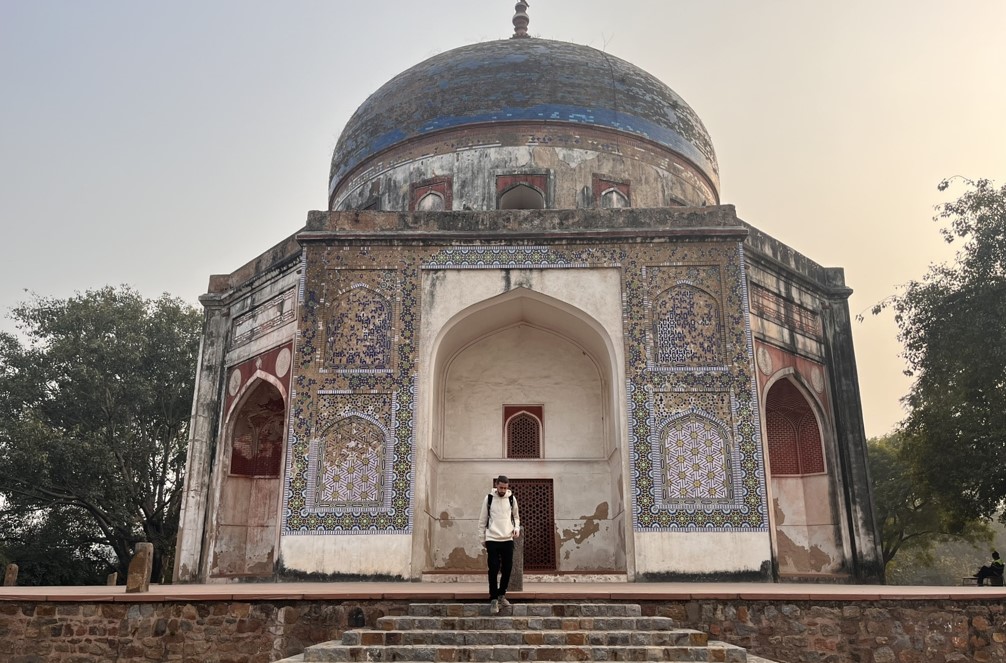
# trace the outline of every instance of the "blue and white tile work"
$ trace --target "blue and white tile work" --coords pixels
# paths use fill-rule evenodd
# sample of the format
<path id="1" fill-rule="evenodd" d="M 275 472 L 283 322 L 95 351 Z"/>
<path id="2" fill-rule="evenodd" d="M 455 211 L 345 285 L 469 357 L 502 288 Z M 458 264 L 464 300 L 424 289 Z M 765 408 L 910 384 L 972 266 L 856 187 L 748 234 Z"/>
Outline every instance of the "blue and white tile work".
<path id="1" fill-rule="evenodd" d="M 425 270 L 616 268 L 621 269 L 625 371 L 629 438 L 620 450 L 629 461 L 633 526 L 637 532 L 686 531 L 767 531 L 765 473 L 755 392 L 742 250 L 736 240 L 594 243 L 539 240 L 533 243 L 446 245 L 415 241 L 389 246 L 350 246 L 332 237 L 305 245 L 305 282 L 301 305 L 283 514 L 284 535 L 411 533 L 414 518 L 416 437 L 414 427 L 421 272 Z"/>

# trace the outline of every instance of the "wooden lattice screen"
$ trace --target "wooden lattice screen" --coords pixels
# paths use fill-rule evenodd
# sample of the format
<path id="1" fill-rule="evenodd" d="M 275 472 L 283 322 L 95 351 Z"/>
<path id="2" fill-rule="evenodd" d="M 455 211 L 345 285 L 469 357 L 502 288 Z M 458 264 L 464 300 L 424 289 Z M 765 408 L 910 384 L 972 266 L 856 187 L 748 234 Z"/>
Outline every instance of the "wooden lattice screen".
<path id="1" fill-rule="evenodd" d="M 522 536 L 526 537 L 524 543 L 524 571 L 545 572 L 554 572 L 556 568 L 556 558 L 553 480 L 549 479 L 510 479 L 509 485 L 518 502 L 522 528 Z"/>
<path id="2" fill-rule="evenodd" d="M 543 406 L 537 405 L 505 405 L 503 412 L 503 424 L 507 458 L 529 459 L 542 457 L 541 444 L 543 420 Z"/>

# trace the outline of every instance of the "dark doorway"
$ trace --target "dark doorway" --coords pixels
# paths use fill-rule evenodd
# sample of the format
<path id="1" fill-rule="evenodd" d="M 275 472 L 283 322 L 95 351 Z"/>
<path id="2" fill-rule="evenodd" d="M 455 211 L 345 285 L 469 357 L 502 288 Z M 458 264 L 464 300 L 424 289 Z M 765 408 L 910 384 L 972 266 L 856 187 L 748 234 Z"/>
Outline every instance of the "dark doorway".
<path id="1" fill-rule="evenodd" d="M 532 572 L 556 572 L 555 517 L 553 479 L 510 479 L 510 487 L 518 502 L 524 541 L 524 570 Z"/>

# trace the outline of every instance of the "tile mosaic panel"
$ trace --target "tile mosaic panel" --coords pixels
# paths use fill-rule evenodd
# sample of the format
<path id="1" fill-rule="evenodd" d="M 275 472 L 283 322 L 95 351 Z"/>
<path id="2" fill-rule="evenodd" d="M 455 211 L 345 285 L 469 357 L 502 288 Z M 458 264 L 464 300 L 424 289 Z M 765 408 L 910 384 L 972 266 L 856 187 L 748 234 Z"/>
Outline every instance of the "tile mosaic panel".
<path id="1" fill-rule="evenodd" d="M 418 273 L 415 268 L 402 269 L 395 254 L 372 258 L 367 247 L 350 250 L 314 245 L 305 247 L 299 304 L 302 308 L 297 336 L 283 513 L 283 534 L 362 534 L 410 532 L 412 527 L 413 419 L 415 385 L 414 342 Z M 329 301 L 341 302 L 338 296 L 363 288 L 384 298 L 391 313 L 384 329 L 391 339 L 381 368 L 357 369 L 327 368 L 324 360 L 329 345 L 325 330 L 333 314 Z M 359 352 L 374 346 L 366 335 L 357 335 Z M 384 446 L 379 455 L 375 449 L 378 429 Z"/>
<path id="2" fill-rule="evenodd" d="M 572 256 L 568 250 L 559 250 L 547 246 L 515 245 L 471 245 L 449 247 L 439 250 L 422 264 L 424 269 L 448 268 L 453 269 L 532 269 L 588 267 L 592 265 L 586 251 L 573 251 Z"/>
<path id="3" fill-rule="evenodd" d="M 390 270 L 352 270 L 334 269 L 329 271 L 329 281 L 325 285 L 325 329 L 327 334 L 324 361 L 326 369 L 347 372 L 391 371 L 393 366 L 392 347 L 395 327 L 394 322 L 395 296 L 397 289 L 397 274 Z"/>
<path id="4" fill-rule="evenodd" d="M 318 466 L 315 482 L 316 496 L 316 506 L 320 508 L 365 508 L 379 506 L 383 492 L 385 447 L 390 435 L 376 423 L 359 416 L 349 416 L 340 420 L 325 432 L 316 455 Z"/>
<path id="5" fill-rule="evenodd" d="M 701 368 L 724 367 L 723 319 L 720 304 L 722 288 L 721 271 L 719 265 L 680 265 L 675 266 L 643 268 L 650 283 L 646 304 L 651 317 L 651 328 L 647 343 L 651 370 L 687 370 Z"/>
<path id="6" fill-rule="evenodd" d="M 671 503 L 680 501 L 686 504 L 726 502 L 732 494 L 729 476 L 729 456 L 730 436 L 722 424 L 713 419 L 696 413 L 675 417 L 663 427 L 660 436 L 663 467 L 662 479 L 665 485 L 665 502 Z"/>
<path id="7" fill-rule="evenodd" d="M 636 261 L 628 260 L 625 281 L 625 322 L 630 431 L 630 464 L 634 485 L 633 520 L 636 531 L 728 530 L 733 531 L 765 531 L 767 524 L 765 475 L 752 356 L 752 346 L 742 245 L 726 242 L 681 243 L 637 252 Z M 655 360 L 657 336 L 653 323 L 660 294 L 682 284 L 704 291 L 719 302 L 722 334 L 722 365 L 665 366 Z M 700 478 L 698 490 L 714 488 L 717 499 L 681 496 L 671 501 L 681 469 L 676 457 L 665 453 L 668 440 L 676 447 L 676 437 L 690 434 L 698 416 L 701 420 L 700 444 L 722 445 L 722 459 L 698 464 L 698 468 L 685 468 L 685 480 Z M 697 395 L 705 392 L 720 392 L 714 397 Z"/>
<path id="8" fill-rule="evenodd" d="M 657 485 L 662 485 L 661 502 L 664 507 L 691 509 L 707 504 L 717 504 L 737 508 L 741 506 L 736 499 L 742 488 L 738 480 L 742 470 L 737 463 L 739 455 L 733 444 L 737 436 L 728 426 L 733 423 L 731 394 L 702 392 L 654 392 L 651 398 L 659 443 L 654 445 L 651 459 L 653 464 L 652 477 Z"/>
<path id="9" fill-rule="evenodd" d="M 306 245 L 301 297 L 284 512 L 284 534 L 346 534 L 411 532 L 414 489 L 414 418 L 416 375 L 415 331 L 418 324 L 420 271 L 426 269 L 545 269 L 619 267 L 623 274 L 623 327 L 629 423 L 629 446 L 633 519 L 636 531 L 729 530 L 764 530 L 767 523 L 764 461 L 762 457 L 742 248 L 734 241 L 645 242 L 568 244 L 568 238 L 553 245 L 441 245 L 355 246 L 335 241 Z M 380 506 L 334 506 L 327 512 L 316 499 L 319 490 L 310 467 L 320 467 L 320 441 L 326 428 L 342 418 L 346 411 L 326 398 L 338 395 L 360 399 L 370 395 L 384 399 L 381 405 L 357 410 L 390 430 L 383 471 L 386 482 Z M 325 369 L 322 359 L 327 341 L 324 329 L 331 297 L 350 288 L 359 283 L 395 303 L 391 308 L 391 368 L 361 372 Z M 720 358 L 718 365 L 689 365 L 670 370 L 653 362 L 654 306 L 659 294 L 681 283 L 706 292 L 719 305 Z M 668 500 L 675 487 L 671 463 L 655 461 L 666 441 L 690 436 L 696 422 L 709 423 L 709 433 L 699 433 L 700 444 L 710 441 L 722 448 L 723 463 L 711 462 L 690 471 L 692 483 L 704 471 L 707 478 L 685 499 Z M 373 469 L 370 452 L 362 454 L 353 476 L 362 476 Z M 347 487 L 330 488 L 322 481 L 326 494 L 355 494 Z"/>

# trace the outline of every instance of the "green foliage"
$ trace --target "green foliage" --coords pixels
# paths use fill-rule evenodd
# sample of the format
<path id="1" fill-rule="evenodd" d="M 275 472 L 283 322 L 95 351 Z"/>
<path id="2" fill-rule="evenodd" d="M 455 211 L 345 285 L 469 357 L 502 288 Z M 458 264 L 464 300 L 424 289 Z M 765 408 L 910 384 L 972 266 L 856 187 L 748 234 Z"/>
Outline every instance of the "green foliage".
<path id="1" fill-rule="evenodd" d="M 962 180 L 968 188 L 958 199 L 938 206 L 935 220 L 945 226 L 940 230 L 947 241 L 961 243 L 953 264 L 933 265 L 922 280 L 909 282 L 902 293 L 879 304 L 873 311 L 893 309 L 909 372 L 916 379 L 906 400 L 910 414 L 903 425 L 905 452 L 912 459 L 913 477 L 927 494 L 939 497 L 943 509 L 961 524 L 973 519 L 990 518 L 1001 511 L 1006 492 L 1006 325 L 1002 324 L 1006 316 L 1006 186 L 996 188 L 989 180 Z M 953 181 L 944 181 L 939 190 L 947 190 Z"/>
<path id="2" fill-rule="evenodd" d="M 89 521 L 80 518 L 76 510 L 69 507 L 56 506 L 26 513 L 13 513 L 9 510 L 0 511 L 0 529 L 5 539 L 9 560 L 19 565 L 18 585 L 27 586 L 50 585 L 85 585 L 104 584 L 107 574 L 118 569 L 110 548 L 94 537 L 94 528 Z"/>
<path id="3" fill-rule="evenodd" d="M 992 532 L 987 521 L 979 519 L 963 520 L 945 505 L 939 496 L 926 491 L 926 484 L 916 479 L 918 472 L 903 433 L 894 434 L 868 440 L 868 455 L 871 475 L 874 483 L 874 504 L 881 529 L 882 550 L 886 573 L 898 576 L 902 558 L 911 557 L 914 565 L 931 563 L 933 548 L 938 544 L 957 541 L 970 545 L 991 540 Z"/>
<path id="4" fill-rule="evenodd" d="M 149 301 L 131 289 L 106 287 L 64 299 L 35 298 L 11 310 L 22 336 L 0 332 L 0 531 L 8 553 L 56 557 L 64 550 L 91 570 L 91 576 L 106 574 L 109 556 L 124 574 L 135 543 L 145 540 L 155 544 L 155 579 L 160 579 L 172 556 L 177 524 L 201 317 L 199 311 L 168 295 Z"/>
<path id="5" fill-rule="evenodd" d="M 974 544 L 957 539 L 937 543 L 924 552 L 907 546 L 885 569 L 886 580 L 889 584 L 902 585 L 958 585 L 964 577 L 973 576 L 981 566 L 989 563 L 992 550 L 1006 551 L 1006 527 L 993 521 L 990 525 L 995 535 L 991 542 L 984 541 Z"/>

